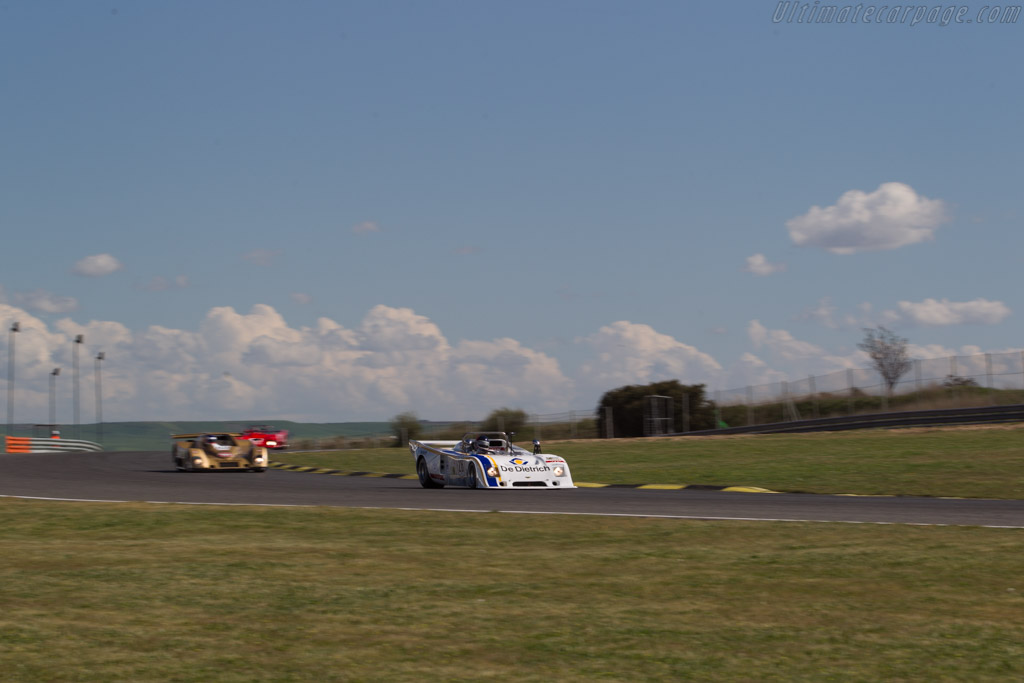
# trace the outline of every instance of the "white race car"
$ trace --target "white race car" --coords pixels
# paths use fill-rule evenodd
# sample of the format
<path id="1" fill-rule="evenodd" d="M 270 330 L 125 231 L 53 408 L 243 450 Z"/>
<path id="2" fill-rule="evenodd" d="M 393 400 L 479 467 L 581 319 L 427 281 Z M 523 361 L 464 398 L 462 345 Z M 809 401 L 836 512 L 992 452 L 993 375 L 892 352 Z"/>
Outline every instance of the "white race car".
<path id="1" fill-rule="evenodd" d="M 539 442 L 534 441 L 534 453 L 511 443 L 513 433 L 497 432 L 474 432 L 466 434 L 461 441 L 410 441 L 409 446 L 414 458 L 420 484 L 425 488 L 439 488 L 449 485 L 483 488 L 507 489 L 523 487 L 557 489 L 575 488 L 567 463 L 560 456 L 539 453 Z"/>

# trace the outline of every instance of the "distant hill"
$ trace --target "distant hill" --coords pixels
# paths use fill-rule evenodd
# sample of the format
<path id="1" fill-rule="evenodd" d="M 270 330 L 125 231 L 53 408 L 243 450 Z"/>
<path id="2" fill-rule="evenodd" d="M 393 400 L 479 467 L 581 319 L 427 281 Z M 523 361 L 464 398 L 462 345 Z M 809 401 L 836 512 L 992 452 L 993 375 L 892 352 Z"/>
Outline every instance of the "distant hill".
<path id="1" fill-rule="evenodd" d="M 339 436 L 351 438 L 390 434 L 390 422 L 301 423 L 284 420 L 252 420 L 248 421 L 193 421 L 171 422 L 104 422 L 102 426 L 102 440 L 99 439 L 99 431 L 95 423 L 79 425 L 77 438 L 99 442 L 109 451 L 153 451 L 170 450 L 170 434 L 212 431 L 240 431 L 250 424 L 269 424 L 289 431 L 289 437 L 293 444 L 299 439 L 322 439 Z M 48 437 L 48 430 L 40 427 L 34 429 L 32 425 L 14 425 L 14 435 Z M 76 438 L 73 425 L 58 425 L 64 438 Z"/>

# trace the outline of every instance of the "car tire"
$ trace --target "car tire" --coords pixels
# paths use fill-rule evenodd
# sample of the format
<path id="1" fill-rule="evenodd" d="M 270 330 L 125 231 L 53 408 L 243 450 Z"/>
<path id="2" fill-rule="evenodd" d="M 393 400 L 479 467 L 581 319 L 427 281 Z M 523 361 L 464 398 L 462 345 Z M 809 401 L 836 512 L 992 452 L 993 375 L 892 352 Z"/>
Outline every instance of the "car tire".
<path id="1" fill-rule="evenodd" d="M 443 484 L 438 483 L 431 478 L 424 458 L 420 458 L 417 462 L 417 473 L 419 481 L 422 487 L 430 489 L 439 488 L 443 488 Z"/>
<path id="2" fill-rule="evenodd" d="M 477 468 L 475 463 L 470 463 L 468 480 L 466 484 L 468 488 L 475 489 L 481 487 L 477 472 Z"/>

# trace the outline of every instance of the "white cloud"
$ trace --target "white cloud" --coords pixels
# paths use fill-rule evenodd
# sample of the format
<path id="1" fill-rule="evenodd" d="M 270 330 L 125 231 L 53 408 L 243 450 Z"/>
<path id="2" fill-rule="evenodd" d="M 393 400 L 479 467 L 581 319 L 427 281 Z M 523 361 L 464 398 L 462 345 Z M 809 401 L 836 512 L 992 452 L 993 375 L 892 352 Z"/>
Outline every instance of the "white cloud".
<path id="1" fill-rule="evenodd" d="M 108 275 L 121 269 L 123 266 L 115 257 L 107 253 L 86 256 L 76 262 L 73 268 L 73 272 L 80 275 L 90 277 L 100 277 Z"/>
<path id="2" fill-rule="evenodd" d="M 783 372 L 773 369 L 764 360 L 752 353 L 746 351 L 735 364 L 731 367 L 723 378 L 723 391 L 718 391 L 712 394 L 712 398 L 727 404 L 746 401 L 751 398 L 756 402 L 763 398 L 761 394 L 766 391 L 774 393 L 777 388 L 779 382 L 787 379 L 787 375 Z"/>
<path id="3" fill-rule="evenodd" d="M 899 301 L 898 312 L 891 312 L 893 317 L 922 325 L 936 326 L 970 324 L 998 324 L 1010 315 L 1011 311 L 1004 303 L 981 298 L 966 302 L 952 302 L 947 299 L 938 300 L 930 298 L 920 302 Z"/>
<path id="4" fill-rule="evenodd" d="M 59 296 L 40 289 L 31 291 L 14 293 L 11 297 L 13 303 L 26 308 L 44 313 L 67 313 L 78 309 L 78 300 L 72 297 Z"/>
<path id="5" fill-rule="evenodd" d="M 866 368 L 869 364 L 858 351 L 836 356 L 783 330 L 770 329 L 755 320 L 747 326 L 752 349 L 726 370 L 709 354 L 645 325 L 620 320 L 574 342 L 586 358 L 572 373 L 564 372 L 555 358 L 511 338 L 449 340 L 432 320 L 408 308 L 375 306 L 352 328 L 323 317 L 310 326 L 292 327 L 274 308 L 260 304 L 243 313 L 226 306 L 211 309 L 196 330 L 155 326 L 133 331 L 114 321 L 77 322 L 67 316 L 50 324 L 15 306 L 0 303 L 0 330 L 19 320 L 22 331 L 17 335 L 18 421 L 45 421 L 48 410 L 47 379 L 52 367 L 70 367 L 75 335 L 84 335 L 84 360 L 103 350 L 104 412 L 109 420 L 202 419 L 242 420 L 262 416 L 313 421 L 383 420 L 408 409 L 427 419 L 478 419 L 499 407 L 521 408 L 531 413 L 559 413 L 594 405 L 601 394 L 618 386 L 674 379 L 687 383 L 704 383 L 724 397 L 745 400 L 750 390 L 727 391 L 753 384 L 752 392 L 777 391 L 780 380 L 831 373 L 838 390 L 821 380 L 818 391 L 843 390 L 846 381 L 845 368 Z M 92 372 L 83 372 L 82 415 L 91 416 L 93 408 Z M 952 350 L 914 347 L 914 356 L 946 356 Z M 8 335 L 0 335 L 0 355 L 4 352 Z M 950 371 L 937 359 L 939 377 Z M 856 381 L 870 381 L 869 371 Z M 960 353 L 976 352 L 965 346 Z"/>
<path id="6" fill-rule="evenodd" d="M 503 338 L 487 341 L 461 341 L 451 352 L 451 365 L 454 371 L 457 392 L 477 397 L 478 405 L 491 407 L 483 411 L 477 410 L 476 414 L 485 413 L 494 408 L 507 407 L 529 408 L 535 406 L 549 406 L 552 411 L 565 410 L 573 388 L 572 383 L 562 372 L 556 360 L 543 353 L 529 349 L 512 339 Z M 508 378 L 516 378 L 513 383 Z"/>
<path id="7" fill-rule="evenodd" d="M 625 384 L 641 384 L 677 378 L 684 383 L 709 383 L 721 370 L 719 363 L 711 356 L 670 336 L 658 332 L 648 325 L 619 321 L 601 328 L 596 333 L 576 341 L 591 349 L 593 357 L 582 365 L 579 374 L 581 387 L 591 391 L 605 391 Z"/>
<path id="8" fill-rule="evenodd" d="M 781 263 L 770 263 L 763 254 L 759 253 L 747 257 L 744 270 L 758 276 L 768 276 L 786 270 L 786 265 Z"/>
<path id="9" fill-rule="evenodd" d="M 546 414 L 571 409 L 573 385 L 553 358 L 511 339 L 464 340 L 453 346 L 433 322 L 409 309 L 376 306 L 353 330 L 323 318 L 311 327 L 292 328 L 274 308 L 259 304 L 243 314 L 227 306 L 211 309 L 196 332 L 157 326 L 134 332 L 115 322 L 91 322 L 84 326 L 66 317 L 49 326 L 20 308 L 0 303 L 0 325 L 19 320 L 22 330 L 17 338 L 18 392 L 17 420 L 44 422 L 47 414 L 47 376 L 53 367 L 69 365 L 74 335 L 84 334 L 83 359 L 101 350 L 107 355 L 103 365 L 104 412 L 108 419 L 127 420 L 171 419 L 250 419 L 257 415 L 314 421 L 383 420 L 405 410 L 415 409 L 421 417 L 436 419 L 480 419 L 493 409 L 508 405 Z M 83 373 L 82 415 L 92 414 L 91 373 Z M 0 337 L 0 353 L 6 344 L 6 334 Z"/>
<path id="10" fill-rule="evenodd" d="M 836 308 L 832 303 L 830 297 L 825 297 L 818 301 L 817 307 L 804 311 L 800 316 L 800 320 L 809 320 L 817 322 L 829 329 L 836 329 L 840 325 L 835 321 Z"/>
<path id="11" fill-rule="evenodd" d="M 890 250 L 932 239 L 936 228 L 948 219 L 944 202 L 919 195 L 907 184 L 888 181 L 869 193 L 859 190 L 851 190 L 844 193 L 834 205 L 823 208 L 814 205 L 806 214 L 791 219 L 786 223 L 791 239 L 796 245 L 822 248 L 837 254 L 850 254 L 863 251 Z"/>
<path id="12" fill-rule="evenodd" d="M 755 348 L 766 347 L 775 353 L 789 360 L 824 356 L 824 351 L 819 347 L 813 344 L 795 339 L 787 330 L 770 330 L 757 320 L 752 320 L 748 326 L 748 336 Z"/>
<path id="13" fill-rule="evenodd" d="M 778 369 L 797 377 L 813 374 L 833 372 L 840 369 L 858 367 L 863 365 L 857 352 L 845 357 L 831 354 L 815 344 L 797 339 L 789 331 L 778 329 L 769 329 L 757 320 L 752 320 L 747 327 L 748 336 L 755 349 L 763 349 Z"/>
<path id="14" fill-rule="evenodd" d="M 352 229 L 353 233 L 360 234 L 380 231 L 380 227 L 376 222 L 370 221 L 365 221 L 356 225 Z"/>
<path id="15" fill-rule="evenodd" d="M 392 353 L 431 350 L 447 350 L 448 343 L 437 326 L 426 317 L 417 314 L 410 308 L 393 308 L 379 304 L 373 308 L 364 319 L 359 329 L 362 348 L 380 353 Z"/>

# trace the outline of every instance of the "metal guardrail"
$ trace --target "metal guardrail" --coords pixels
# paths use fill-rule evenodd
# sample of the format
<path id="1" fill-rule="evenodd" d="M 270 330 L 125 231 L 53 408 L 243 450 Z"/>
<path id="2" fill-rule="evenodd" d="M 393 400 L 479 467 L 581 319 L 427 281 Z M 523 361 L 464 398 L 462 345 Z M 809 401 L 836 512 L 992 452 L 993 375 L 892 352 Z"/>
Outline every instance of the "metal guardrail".
<path id="1" fill-rule="evenodd" d="M 888 428 L 1010 422 L 1024 422 L 1024 405 L 1011 405 L 956 409 L 896 412 L 806 420 L 676 433 L 671 436 L 703 435 L 793 433 L 874 428 Z"/>
<path id="2" fill-rule="evenodd" d="M 19 437 L 6 436 L 5 447 L 7 453 L 42 453 L 65 452 L 100 452 L 104 450 L 101 444 L 83 440 Z"/>

